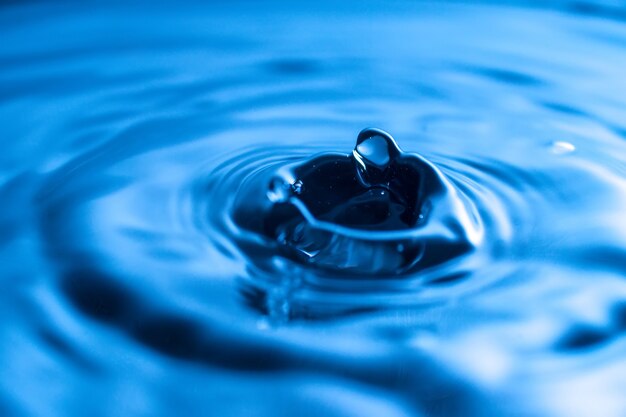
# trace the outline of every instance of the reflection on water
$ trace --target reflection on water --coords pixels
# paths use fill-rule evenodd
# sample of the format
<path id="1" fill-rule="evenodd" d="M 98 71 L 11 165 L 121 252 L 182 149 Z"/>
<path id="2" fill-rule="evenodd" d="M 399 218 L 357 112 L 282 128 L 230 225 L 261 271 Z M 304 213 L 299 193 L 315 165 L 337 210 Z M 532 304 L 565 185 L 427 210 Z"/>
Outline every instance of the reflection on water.
<path id="1" fill-rule="evenodd" d="M 518 4 L 326 2 L 305 6 L 276 1 L 262 5 L 239 2 L 217 5 L 8 3 L 0 6 L 0 138 L 0 190 L 1 338 L 0 416 L 122 415 L 319 416 L 625 416 L 626 369 L 626 94 L 626 10 L 616 3 L 562 2 L 546 7 Z M 378 138 L 355 149 L 355 134 L 368 125 L 391 131 L 409 161 L 404 161 Z M 442 194 L 415 190 L 428 183 Z M 310 163 L 329 163 L 327 172 Z M 448 243 L 461 242 L 456 253 Z"/>

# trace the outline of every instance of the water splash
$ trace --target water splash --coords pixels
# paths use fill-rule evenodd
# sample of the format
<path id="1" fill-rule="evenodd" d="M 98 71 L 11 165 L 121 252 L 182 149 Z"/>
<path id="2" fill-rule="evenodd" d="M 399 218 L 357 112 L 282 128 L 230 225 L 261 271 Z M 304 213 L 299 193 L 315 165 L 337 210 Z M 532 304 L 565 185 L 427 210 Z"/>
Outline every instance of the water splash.
<path id="1" fill-rule="evenodd" d="M 359 133 L 353 153 L 346 155 L 330 153 L 317 155 L 307 160 L 280 167 L 272 173 L 263 172 L 260 178 L 249 179 L 241 188 L 233 214 L 234 221 L 241 227 L 278 242 L 277 253 L 304 264 L 341 273 L 376 275 L 396 275 L 435 266 L 475 250 L 482 239 L 481 224 L 468 213 L 476 211 L 469 202 L 458 197 L 459 192 L 437 167 L 418 155 L 402 152 L 390 134 L 378 129 L 365 129 Z M 272 175 L 266 195 L 260 191 L 267 175 Z"/>

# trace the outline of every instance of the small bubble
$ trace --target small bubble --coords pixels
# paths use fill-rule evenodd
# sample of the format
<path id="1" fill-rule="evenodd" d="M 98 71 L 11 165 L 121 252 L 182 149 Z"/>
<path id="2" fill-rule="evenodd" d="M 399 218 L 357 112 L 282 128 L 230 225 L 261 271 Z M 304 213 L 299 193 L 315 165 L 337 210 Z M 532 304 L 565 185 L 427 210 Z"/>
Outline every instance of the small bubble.
<path id="1" fill-rule="evenodd" d="M 551 146 L 551 152 L 554 154 L 558 155 L 567 154 L 575 151 L 576 147 L 571 143 L 564 141 L 554 141 Z"/>
<path id="2" fill-rule="evenodd" d="M 302 194 L 304 185 L 302 181 L 300 180 L 296 180 L 291 186 L 291 188 L 294 194 L 299 195 L 301 195 Z"/>

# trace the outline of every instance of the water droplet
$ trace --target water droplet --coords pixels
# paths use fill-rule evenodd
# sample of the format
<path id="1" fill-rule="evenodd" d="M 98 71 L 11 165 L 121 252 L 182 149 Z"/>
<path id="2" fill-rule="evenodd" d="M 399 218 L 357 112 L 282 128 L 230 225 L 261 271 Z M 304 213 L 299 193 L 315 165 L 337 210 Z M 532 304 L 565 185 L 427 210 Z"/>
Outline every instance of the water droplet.
<path id="1" fill-rule="evenodd" d="M 296 180 L 291 186 L 291 188 L 294 194 L 298 195 L 302 194 L 304 185 L 302 181 L 300 180 Z"/>
<path id="2" fill-rule="evenodd" d="M 400 149 L 391 135 L 379 129 L 372 128 L 368 128 L 361 131 L 357 138 L 356 145 L 352 153 L 355 163 L 359 179 L 367 186 L 383 185 L 389 182 L 393 165 L 396 159 L 401 153 Z"/>
<path id="3" fill-rule="evenodd" d="M 564 141 L 554 141 L 552 144 L 551 148 L 551 152 L 557 155 L 567 154 L 575 151 L 576 147 L 571 143 Z"/>

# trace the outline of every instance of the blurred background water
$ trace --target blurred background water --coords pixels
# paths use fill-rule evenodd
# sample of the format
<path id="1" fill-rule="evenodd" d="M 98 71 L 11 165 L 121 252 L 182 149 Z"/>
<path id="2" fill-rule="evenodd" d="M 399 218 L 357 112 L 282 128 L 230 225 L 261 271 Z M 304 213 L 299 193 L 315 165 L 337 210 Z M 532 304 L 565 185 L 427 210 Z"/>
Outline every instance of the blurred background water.
<path id="1" fill-rule="evenodd" d="M 626 10 L 620 2 L 387 2 L 318 2 L 96 3 L 4 2 L 0 5 L 0 312 L 0 415 L 5 416 L 617 416 L 626 414 Z M 262 169 L 303 160 L 318 152 L 351 152 L 357 132 L 368 125 L 390 131 L 405 151 L 418 153 L 436 165 L 475 208 L 483 236 L 478 249 L 445 267 L 393 277 L 329 276 L 270 253 L 252 254 L 240 247 L 231 211 L 242 181 Z M 272 262 L 278 272 L 270 277 L 257 268 L 259 259 Z"/>

